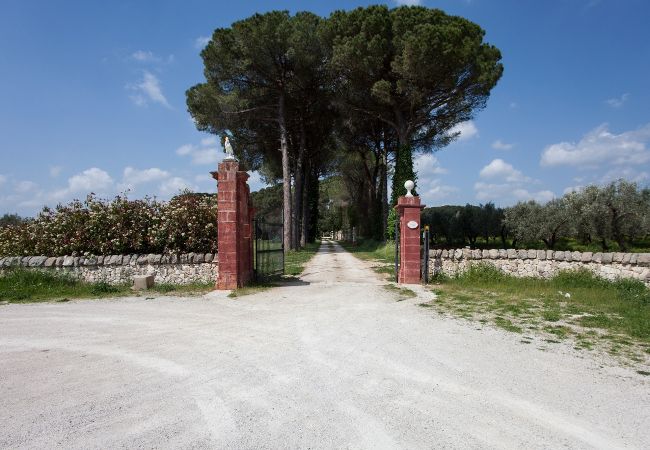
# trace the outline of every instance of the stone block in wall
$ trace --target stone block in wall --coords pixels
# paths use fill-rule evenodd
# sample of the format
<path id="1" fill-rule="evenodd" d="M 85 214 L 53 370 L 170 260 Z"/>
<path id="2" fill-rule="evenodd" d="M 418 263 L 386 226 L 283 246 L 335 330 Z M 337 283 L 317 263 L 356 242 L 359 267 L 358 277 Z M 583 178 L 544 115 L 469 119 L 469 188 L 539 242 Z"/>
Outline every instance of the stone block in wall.
<path id="1" fill-rule="evenodd" d="M 610 264 L 613 260 L 613 254 L 611 253 L 603 253 L 602 256 L 601 262 L 604 264 Z"/>
<path id="2" fill-rule="evenodd" d="M 81 258 L 77 256 L 73 257 L 73 266 L 75 267 L 79 267 L 80 260 Z"/>
<path id="3" fill-rule="evenodd" d="M 581 255 L 580 261 L 584 263 L 587 263 L 592 261 L 593 253 L 591 252 L 582 252 Z"/>
<path id="4" fill-rule="evenodd" d="M 520 259 L 527 259 L 528 257 L 528 252 L 527 250 L 519 249 L 521 250 L 517 250 L 517 258 Z"/>
<path id="5" fill-rule="evenodd" d="M 496 249 L 490 249 L 488 252 L 488 257 L 491 259 L 497 259 L 499 256 L 499 251 Z"/>
<path id="6" fill-rule="evenodd" d="M 625 253 L 623 256 L 622 264 L 628 264 L 630 263 L 631 255 L 630 253 Z"/>
<path id="7" fill-rule="evenodd" d="M 179 263 L 183 264 L 187 264 L 189 261 L 189 255 L 187 254 L 181 254 L 179 258 Z"/>
<path id="8" fill-rule="evenodd" d="M 193 260 L 194 263 L 203 263 L 205 259 L 204 254 L 195 254 Z"/>
<path id="9" fill-rule="evenodd" d="M 86 265 L 91 266 L 96 266 L 97 264 L 97 257 L 91 256 L 87 258 L 86 259 Z"/>
<path id="10" fill-rule="evenodd" d="M 445 249 L 445 250 L 442 251 L 442 253 L 441 257 L 444 258 L 448 258 L 449 256 L 449 251 Z"/>
<path id="11" fill-rule="evenodd" d="M 631 253 L 630 256 L 630 264 L 637 264 L 638 258 L 638 254 L 634 253 Z"/>
<path id="12" fill-rule="evenodd" d="M 637 264 L 644 265 L 650 265 L 650 253 L 641 253 L 637 254 Z"/>
<path id="13" fill-rule="evenodd" d="M 565 260 L 565 256 L 563 251 L 554 251 L 553 254 L 553 260 L 559 261 L 563 261 Z"/>
<path id="14" fill-rule="evenodd" d="M 596 263 L 601 263 L 602 261 L 602 255 L 604 255 L 600 252 L 598 252 L 594 254 L 592 258 L 592 261 Z"/>
<path id="15" fill-rule="evenodd" d="M 96 265 L 101 266 L 104 264 L 104 256 L 100 255 L 101 256 L 97 256 L 96 263 Z"/>
<path id="16" fill-rule="evenodd" d="M 32 258 L 31 259 L 29 265 L 31 267 L 39 267 L 43 266 L 48 257 L 43 256 L 36 256 Z"/>
<path id="17" fill-rule="evenodd" d="M 469 260 L 472 256 L 472 250 L 468 248 L 463 248 L 462 251 L 462 257 L 467 260 L 468 258 Z"/>
<path id="18" fill-rule="evenodd" d="M 528 259 L 536 259 L 537 257 L 537 250 L 528 250 L 527 255 Z"/>
<path id="19" fill-rule="evenodd" d="M 157 265 L 161 264 L 162 256 L 163 255 L 157 254 L 151 254 L 148 259 L 149 263 L 149 264 L 153 264 Z"/>
<path id="20" fill-rule="evenodd" d="M 621 263 L 623 259 L 624 253 L 619 252 L 615 252 L 614 254 L 613 252 L 613 261 L 616 262 Z"/>
<path id="21" fill-rule="evenodd" d="M 513 249 L 508 249 L 507 252 L 508 259 L 517 259 L 517 250 Z"/>
<path id="22" fill-rule="evenodd" d="M 148 259 L 147 255 L 139 255 L 136 260 L 136 264 L 139 265 L 146 265 L 148 260 Z"/>
<path id="23" fill-rule="evenodd" d="M 650 271 L 649 269 L 645 269 L 640 275 L 639 278 L 641 281 L 648 282 L 650 281 Z"/>
<path id="24" fill-rule="evenodd" d="M 29 265 L 29 261 L 31 258 L 31 256 L 26 256 L 21 258 L 20 263 L 19 265 L 24 267 L 28 267 Z"/>
<path id="25" fill-rule="evenodd" d="M 453 257 L 458 260 L 462 258 L 463 254 L 463 253 L 462 249 L 457 249 L 454 251 L 454 255 Z"/>
<path id="26" fill-rule="evenodd" d="M 506 249 L 499 249 L 498 251 L 498 255 L 499 259 L 507 259 L 508 257 L 508 253 Z"/>
<path id="27" fill-rule="evenodd" d="M 65 260 L 65 257 L 61 256 L 59 258 L 58 256 L 55 265 L 57 267 L 63 267 L 63 264 Z"/>
<path id="28" fill-rule="evenodd" d="M 541 260 L 545 260 L 546 258 L 546 251 L 544 250 L 537 250 L 536 253 L 536 259 Z"/>
<path id="29" fill-rule="evenodd" d="M 55 266 L 57 257 L 50 257 L 46 259 L 43 265 L 45 267 L 51 268 Z"/>
<path id="30" fill-rule="evenodd" d="M 62 266 L 65 267 L 72 267 L 74 264 L 74 258 L 71 256 L 65 256 L 63 262 Z"/>
<path id="31" fill-rule="evenodd" d="M 213 256 L 211 253 L 206 253 L 204 256 L 204 261 L 207 263 L 212 262 Z"/>

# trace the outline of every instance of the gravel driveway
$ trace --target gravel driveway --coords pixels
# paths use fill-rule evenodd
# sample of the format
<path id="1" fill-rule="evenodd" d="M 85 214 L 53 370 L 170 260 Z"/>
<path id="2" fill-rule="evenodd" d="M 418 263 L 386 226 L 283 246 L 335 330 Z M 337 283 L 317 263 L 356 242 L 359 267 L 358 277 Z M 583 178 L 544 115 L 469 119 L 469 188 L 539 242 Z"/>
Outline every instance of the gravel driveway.
<path id="1" fill-rule="evenodd" d="M 521 344 L 519 335 L 439 316 L 433 310 L 416 306 L 429 295 L 419 288 L 420 298 L 397 302 L 396 294 L 385 290 L 376 274 L 338 246 L 324 245 L 308 266 L 300 283 L 233 300 L 217 292 L 196 298 L 132 298 L 0 306 L 0 448 L 134 448 L 514 448 L 650 448 L 650 380 L 632 371 L 599 360 L 589 352 L 576 352 L 563 345 Z"/>

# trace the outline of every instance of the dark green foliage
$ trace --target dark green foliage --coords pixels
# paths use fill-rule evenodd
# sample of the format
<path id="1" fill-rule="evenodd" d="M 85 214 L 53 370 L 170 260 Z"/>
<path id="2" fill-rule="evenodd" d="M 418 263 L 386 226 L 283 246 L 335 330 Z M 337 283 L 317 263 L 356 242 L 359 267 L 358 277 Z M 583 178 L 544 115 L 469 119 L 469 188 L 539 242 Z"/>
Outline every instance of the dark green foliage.
<path id="1" fill-rule="evenodd" d="M 0 228 L 7 226 L 16 226 L 21 224 L 28 220 L 16 214 L 7 214 L 7 213 L 0 217 Z"/>
<path id="2" fill-rule="evenodd" d="M 422 213 L 422 224 L 430 226 L 431 240 L 432 246 L 455 247 L 469 245 L 474 247 L 478 246 L 478 238 L 482 239 L 481 245 L 485 246 L 491 242 L 499 242 L 501 246 L 506 246 L 506 232 L 502 223 L 504 210 L 496 207 L 491 202 L 483 205 L 445 206 L 425 208 Z"/>
<path id="3" fill-rule="evenodd" d="M 396 205 L 398 197 L 406 195 L 406 191 L 404 184 L 408 179 L 416 183 L 416 189 L 417 187 L 417 176 L 413 168 L 413 161 L 411 148 L 407 146 L 403 146 L 398 149 L 392 183 L 392 189 L 390 205 L 392 207 Z M 415 188 L 412 192 L 413 195 L 417 195 L 417 191 Z"/>

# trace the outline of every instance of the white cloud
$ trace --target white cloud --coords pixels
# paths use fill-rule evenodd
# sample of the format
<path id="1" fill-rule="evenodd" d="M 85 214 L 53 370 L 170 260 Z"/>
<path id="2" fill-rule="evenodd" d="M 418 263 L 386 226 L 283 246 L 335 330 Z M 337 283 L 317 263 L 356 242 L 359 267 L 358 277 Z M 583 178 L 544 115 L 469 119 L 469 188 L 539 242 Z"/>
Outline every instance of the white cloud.
<path id="1" fill-rule="evenodd" d="M 425 177 L 429 175 L 438 175 L 447 173 L 447 170 L 441 167 L 437 157 L 432 154 L 421 154 L 416 158 L 414 162 L 414 166 L 415 170 L 419 177 Z"/>
<path id="2" fill-rule="evenodd" d="M 197 38 L 196 37 L 194 44 L 195 48 L 200 49 L 202 49 L 207 45 L 211 38 L 208 36 L 201 36 Z"/>
<path id="3" fill-rule="evenodd" d="M 555 197 L 554 193 L 548 190 L 544 190 L 532 192 L 523 187 L 515 187 L 510 183 L 494 183 L 476 182 L 474 186 L 476 193 L 476 198 L 481 201 L 496 201 L 500 203 L 512 203 L 520 201 L 535 200 L 541 203 L 547 202 Z"/>
<path id="4" fill-rule="evenodd" d="M 605 103 L 609 105 L 610 107 L 615 108 L 620 108 L 625 104 L 629 97 L 629 93 L 624 93 L 619 97 L 611 98 L 606 100 Z"/>
<path id="5" fill-rule="evenodd" d="M 184 179 L 180 177 L 172 177 L 160 184 L 159 189 L 160 193 L 164 196 L 169 196 L 177 194 L 181 191 L 187 189 L 192 191 L 196 191 L 199 189 L 197 187 Z"/>
<path id="6" fill-rule="evenodd" d="M 93 167 L 73 176 L 68 179 L 68 187 L 54 191 L 48 196 L 52 200 L 60 200 L 65 199 L 75 194 L 87 194 L 92 192 L 98 194 L 105 194 L 113 191 L 113 180 L 107 172 L 99 168 Z"/>
<path id="7" fill-rule="evenodd" d="M 513 109 L 517 109 L 519 105 L 518 104 L 517 102 L 511 102 L 509 105 L 510 108 Z"/>
<path id="8" fill-rule="evenodd" d="M 498 139 L 491 144 L 492 148 L 498 150 L 511 150 L 514 146 L 514 144 L 506 143 L 502 141 Z"/>
<path id="9" fill-rule="evenodd" d="M 481 178 L 500 178 L 512 183 L 528 182 L 533 181 L 528 177 L 524 176 L 521 171 L 517 170 L 510 164 L 501 159 L 497 158 L 482 168 L 479 174 Z"/>
<path id="10" fill-rule="evenodd" d="M 1 174 L 0 175 L 0 185 L 4 184 L 5 182 L 6 184 L 7 178 L 7 177 Z"/>
<path id="11" fill-rule="evenodd" d="M 140 170 L 127 166 L 123 172 L 123 177 L 121 182 L 117 187 L 119 191 L 134 190 L 137 185 L 149 183 L 162 180 L 169 178 L 172 175 L 168 172 L 158 168 L 152 168 Z"/>
<path id="12" fill-rule="evenodd" d="M 61 166 L 51 166 L 49 169 L 49 173 L 52 178 L 56 178 L 57 177 L 61 174 L 63 167 Z"/>
<path id="13" fill-rule="evenodd" d="M 456 125 L 451 129 L 449 130 L 449 134 L 461 133 L 457 138 L 457 141 L 466 141 L 476 137 L 478 137 L 478 130 L 474 122 L 470 120 L 471 121 L 462 122 Z"/>
<path id="14" fill-rule="evenodd" d="M 138 62 L 143 63 L 164 63 L 162 62 L 171 63 L 174 61 L 174 56 L 172 53 L 165 58 L 156 55 L 150 51 L 138 50 L 131 54 L 130 58 Z"/>
<path id="15" fill-rule="evenodd" d="M 171 108 L 167 100 L 162 91 L 158 78 L 148 71 L 144 71 L 142 80 L 135 84 L 126 85 L 128 90 L 135 91 L 131 98 L 134 103 L 139 106 L 146 106 L 150 102 L 158 103 L 168 108 Z"/>
<path id="16" fill-rule="evenodd" d="M 616 167 L 609 170 L 602 176 L 600 180 L 600 184 L 606 184 L 619 179 L 623 179 L 634 182 L 640 183 L 650 179 L 650 174 L 646 171 L 641 171 L 631 167 Z"/>
<path id="17" fill-rule="evenodd" d="M 179 147 L 176 151 L 177 155 L 182 156 L 190 156 L 192 164 L 199 165 L 214 165 L 222 159 L 224 155 L 220 143 L 216 137 L 211 136 L 202 139 L 200 145 L 186 144 Z"/>
<path id="18" fill-rule="evenodd" d="M 137 61 L 142 62 L 156 62 L 160 61 L 160 58 L 155 56 L 151 51 L 148 51 L 138 50 L 131 55 L 131 58 Z"/>
<path id="19" fill-rule="evenodd" d="M 607 124 L 603 124 L 587 133 L 578 143 L 562 142 L 548 146 L 544 149 L 540 162 L 542 166 L 580 166 L 580 168 L 597 168 L 601 165 L 626 165 L 635 166 L 650 163 L 650 151 L 647 147 L 650 137 L 650 123 L 638 129 L 617 134 L 610 133 Z"/>
<path id="20" fill-rule="evenodd" d="M 395 3 L 400 6 L 414 6 L 419 5 L 421 4 L 421 0 L 395 0 Z"/>
<path id="21" fill-rule="evenodd" d="M 474 188 L 476 194 L 476 198 L 481 201 L 494 201 L 500 204 L 511 203 L 533 199 L 543 203 L 548 201 L 554 197 L 554 193 L 548 190 L 533 191 L 529 190 L 530 185 L 540 182 L 525 175 L 510 164 L 501 159 L 496 158 L 481 169 L 479 173 L 479 177 L 488 181 L 479 181 L 475 183 Z"/>
<path id="22" fill-rule="evenodd" d="M 17 183 L 16 183 L 14 187 L 15 192 L 22 194 L 38 191 L 38 186 L 35 182 L 31 181 L 21 181 Z"/>

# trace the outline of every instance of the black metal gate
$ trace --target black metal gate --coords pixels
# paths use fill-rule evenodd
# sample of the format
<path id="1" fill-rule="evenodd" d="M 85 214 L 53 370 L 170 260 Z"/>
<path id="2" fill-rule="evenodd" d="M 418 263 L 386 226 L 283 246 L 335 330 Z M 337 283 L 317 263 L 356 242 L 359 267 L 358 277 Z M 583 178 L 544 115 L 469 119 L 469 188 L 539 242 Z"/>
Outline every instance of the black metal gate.
<path id="1" fill-rule="evenodd" d="M 254 221 L 255 232 L 254 247 L 254 272 L 256 280 L 265 280 L 275 276 L 279 276 L 284 274 L 284 255 L 283 234 L 284 228 L 282 223 L 266 222 L 265 218 L 256 218 Z"/>

